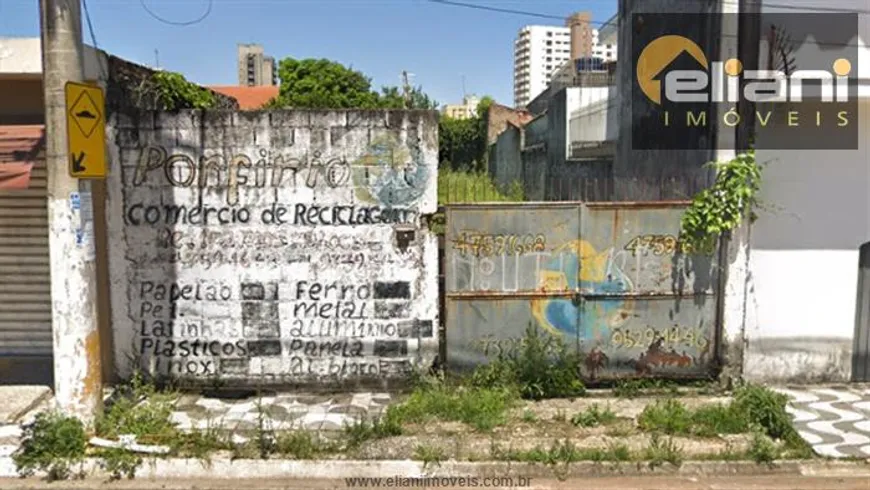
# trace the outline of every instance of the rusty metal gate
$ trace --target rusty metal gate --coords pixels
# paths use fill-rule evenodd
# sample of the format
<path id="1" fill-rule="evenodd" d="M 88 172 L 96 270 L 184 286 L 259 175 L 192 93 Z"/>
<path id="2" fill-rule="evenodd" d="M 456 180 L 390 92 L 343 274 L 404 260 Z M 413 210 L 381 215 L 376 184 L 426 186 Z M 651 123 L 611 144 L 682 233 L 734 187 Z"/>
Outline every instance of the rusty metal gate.
<path id="1" fill-rule="evenodd" d="M 447 207 L 445 247 L 446 349 L 448 368 L 463 371 L 487 362 L 493 356 L 515 350 L 530 324 L 563 339 L 568 346 L 584 353 L 584 378 L 593 379 L 657 376 L 676 378 L 702 377 L 714 374 L 719 328 L 717 255 L 713 249 L 697 255 L 684 254 L 677 239 L 684 202 L 582 204 L 566 203 L 479 204 L 457 205 Z"/>

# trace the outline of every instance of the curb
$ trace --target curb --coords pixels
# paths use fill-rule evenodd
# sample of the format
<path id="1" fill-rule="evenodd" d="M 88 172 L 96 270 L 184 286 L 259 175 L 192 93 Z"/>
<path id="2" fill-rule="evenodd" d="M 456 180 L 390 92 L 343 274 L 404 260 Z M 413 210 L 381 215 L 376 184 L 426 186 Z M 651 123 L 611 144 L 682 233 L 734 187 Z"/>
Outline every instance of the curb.
<path id="1" fill-rule="evenodd" d="M 446 461 L 439 464 L 408 460 L 246 460 L 214 459 L 210 462 L 196 459 L 148 459 L 136 472 L 136 479 L 194 479 L 209 480 L 286 478 L 291 474 L 294 479 L 329 480 L 357 477 L 383 478 L 392 476 L 413 477 L 488 477 L 565 478 L 654 475 L 702 476 L 743 475 L 749 476 L 778 474 L 800 476 L 833 476 L 870 477 L 870 464 L 863 462 L 825 461 L 779 461 L 769 465 L 746 461 L 688 461 L 677 467 L 667 464 L 653 468 L 646 462 L 580 462 L 550 466 L 544 464 L 509 462 L 468 462 Z M 0 478 L 19 478 L 12 457 L 1 457 L 0 462 Z M 83 464 L 84 473 L 91 477 L 108 477 L 107 473 L 100 468 L 98 459 L 87 459 Z"/>

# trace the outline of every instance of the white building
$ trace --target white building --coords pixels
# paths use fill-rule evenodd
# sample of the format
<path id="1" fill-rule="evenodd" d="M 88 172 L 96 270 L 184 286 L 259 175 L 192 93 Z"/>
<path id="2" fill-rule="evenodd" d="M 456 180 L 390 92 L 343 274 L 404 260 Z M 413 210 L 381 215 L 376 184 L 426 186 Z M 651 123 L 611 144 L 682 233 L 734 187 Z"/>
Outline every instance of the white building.
<path id="1" fill-rule="evenodd" d="M 480 102 L 479 98 L 473 95 L 464 97 L 462 104 L 449 104 L 442 107 L 442 115 L 454 119 L 467 119 L 475 117 L 477 114 L 477 108 Z"/>
<path id="2" fill-rule="evenodd" d="M 571 27 L 547 26 L 527 26 L 521 29 L 514 44 L 514 101 L 516 107 L 523 107 L 548 87 L 558 71 L 571 61 Z M 599 57 L 606 61 L 614 61 L 617 56 L 617 46 L 614 38 L 610 44 L 599 44 L 599 31 L 592 28 L 592 56 Z"/>
<path id="3" fill-rule="evenodd" d="M 548 26 L 526 26 L 521 29 L 514 45 L 514 98 L 515 106 L 520 107 L 524 106 L 536 96 L 546 89 L 550 82 L 552 73 L 570 59 L 570 29 L 566 27 Z"/>

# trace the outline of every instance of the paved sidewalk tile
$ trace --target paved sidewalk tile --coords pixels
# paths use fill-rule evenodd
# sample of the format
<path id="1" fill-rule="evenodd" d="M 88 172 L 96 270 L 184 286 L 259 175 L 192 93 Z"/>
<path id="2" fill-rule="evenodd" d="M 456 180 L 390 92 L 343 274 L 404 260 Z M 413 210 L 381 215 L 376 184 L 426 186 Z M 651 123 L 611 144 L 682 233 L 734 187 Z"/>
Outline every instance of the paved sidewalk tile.
<path id="1" fill-rule="evenodd" d="M 794 416 L 794 424 L 802 438 L 810 444 L 816 453 L 822 456 L 837 458 L 857 457 L 862 458 L 870 457 L 870 389 L 854 387 L 790 387 L 774 389 L 790 397 L 790 402 L 787 410 Z"/>
<path id="2" fill-rule="evenodd" d="M 172 420 L 177 423 L 181 430 L 204 430 L 210 428 L 229 430 L 255 429 L 261 421 L 265 426 L 277 430 L 341 430 L 344 425 L 351 424 L 364 420 L 370 421 L 378 417 L 390 402 L 391 397 L 388 393 L 367 393 L 339 394 L 332 396 L 281 394 L 273 397 L 253 398 L 238 400 L 225 400 L 185 394 L 178 402 L 172 416 Z"/>

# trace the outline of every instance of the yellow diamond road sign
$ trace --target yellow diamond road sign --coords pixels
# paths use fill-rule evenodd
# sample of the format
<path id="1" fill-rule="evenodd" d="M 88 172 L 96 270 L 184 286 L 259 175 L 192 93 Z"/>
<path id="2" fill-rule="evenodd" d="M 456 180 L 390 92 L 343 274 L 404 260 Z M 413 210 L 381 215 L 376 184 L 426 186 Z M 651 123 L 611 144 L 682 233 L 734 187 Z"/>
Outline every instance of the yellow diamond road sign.
<path id="1" fill-rule="evenodd" d="M 105 151 L 105 123 L 104 114 L 105 108 L 103 91 L 99 87 L 73 82 L 67 82 L 65 86 L 65 94 L 67 113 L 67 121 L 69 164 L 70 175 L 75 178 L 88 179 L 95 179 L 106 178 L 107 170 Z"/>

